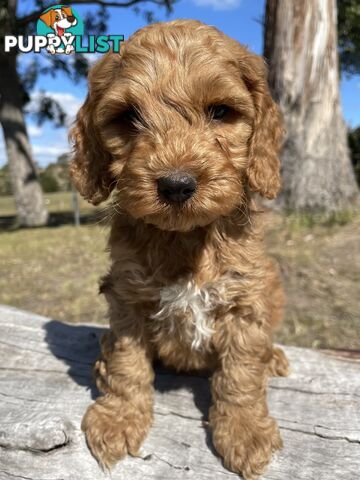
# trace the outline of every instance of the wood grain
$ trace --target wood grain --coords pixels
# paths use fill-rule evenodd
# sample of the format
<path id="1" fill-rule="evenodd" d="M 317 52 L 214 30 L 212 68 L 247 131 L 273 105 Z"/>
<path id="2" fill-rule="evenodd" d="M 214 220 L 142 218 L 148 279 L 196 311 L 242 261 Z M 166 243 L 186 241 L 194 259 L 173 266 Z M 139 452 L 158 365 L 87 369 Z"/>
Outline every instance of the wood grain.
<path id="1" fill-rule="evenodd" d="M 92 383 L 90 369 L 98 350 L 98 339 L 103 329 L 97 326 L 70 325 L 0 305 L 0 480 L 26 479 L 35 480 L 100 480 L 110 476 L 100 470 L 88 450 L 79 427 L 82 415 L 86 407 L 97 394 Z M 292 365 L 292 375 L 286 379 L 272 379 L 269 391 L 270 410 L 280 424 L 285 447 L 275 458 L 263 478 L 270 480 L 340 480 L 358 480 L 360 469 L 360 363 L 336 359 L 315 351 L 290 347 L 285 347 Z M 139 458 L 127 458 L 116 467 L 111 476 L 112 480 L 226 479 L 237 476 L 223 468 L 220 461 L 213 452 L 205 424 L 210 398 L 207 377 L 177 375 L 160 368 L 156 381 L 155 422 Z"/>

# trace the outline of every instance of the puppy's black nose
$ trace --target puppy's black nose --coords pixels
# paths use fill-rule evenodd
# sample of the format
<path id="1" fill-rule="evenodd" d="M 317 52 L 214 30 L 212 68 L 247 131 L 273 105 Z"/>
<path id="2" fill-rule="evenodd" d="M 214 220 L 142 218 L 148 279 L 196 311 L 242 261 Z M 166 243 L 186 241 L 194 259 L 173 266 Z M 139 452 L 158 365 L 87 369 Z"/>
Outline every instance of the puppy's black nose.
<path id="1" fill-rule="evenodd" d="M 70 23 L 73 23 L 75 21 L 75 17 L 73 16 L 68 16 L 67 18 Z"/>
<path id="2" fill-rule="evenodd" d="M 157 180 L 158 186 L 158 192 L 160 196 L 164 199 L 169 202 L 180 203 L 184 202 L 191 197 L 194 193 L 196 189 L 196 183 L 195 179 L 191 176 L 182 172 L 178 172 L 173 174 L 166 177 L 162 177 Z"/>

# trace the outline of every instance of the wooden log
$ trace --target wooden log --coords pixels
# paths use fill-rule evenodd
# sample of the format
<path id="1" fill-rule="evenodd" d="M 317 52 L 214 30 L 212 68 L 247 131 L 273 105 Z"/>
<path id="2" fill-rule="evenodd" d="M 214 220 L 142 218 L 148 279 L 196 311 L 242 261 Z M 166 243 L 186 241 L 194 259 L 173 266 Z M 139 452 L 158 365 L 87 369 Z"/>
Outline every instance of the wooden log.
<path id="1" fill-rule="evenodd" d="M 101 471 L 87 448 L 79 426 L 86 407 L 97 394 L 92 382 L 90 368 L 98 352 L 98 339 L 104 329 L 98 326 L 66 324 L 0 305 L 0 480 L 26 479 L 31 480 L 98 480 L 109 478 L 108 474 Z M 360 473 L 360 363 L 347 360 L 339 360 L 316 351 L 286 346 L 292 369 L 291 377 L 271 379 L 269 391 L 270 412 L 278 419 L 285 446 L 274 458 L 263 478 L 270 480 L 340 480 L 358 480 Z M 162 369 L 157 375 L 156 389 L 155 422 L 138 458 L 129 457 L 118 464 L 111 474 L 113 480 L 225 479 L 238 477 L 224 468 L 212 449 L 210 437 L 204 425 L 210 400 L 208 378 L 175 374 Z"/>

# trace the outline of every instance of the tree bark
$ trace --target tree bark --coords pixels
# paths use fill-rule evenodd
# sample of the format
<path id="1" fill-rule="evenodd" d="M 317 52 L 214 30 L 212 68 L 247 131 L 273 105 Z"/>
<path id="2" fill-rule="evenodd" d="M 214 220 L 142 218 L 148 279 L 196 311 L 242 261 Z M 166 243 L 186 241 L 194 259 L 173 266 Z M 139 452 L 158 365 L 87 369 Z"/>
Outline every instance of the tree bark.
<path id="1" fill-rule="evenodd" d="M 3 129 L 9 166 L 12 188 L 16 206 L 19 225 L 29 227 L 47 224 L 48 215 L 44 202 L 42 191 L 39 181 L 36 166 L 32 155 L 23 112 L 24 98 L 25 94 L 18 75 L 16 65 L 16 55 L 12 53 L 5 53 L 1 45 L 0 64 L 0 122 Z M 1 19 L 0 30 L 1 36 L 13 33 L 16 9 L 16 1 L 9 1 L 7 8 L 1 8 Z"/>
<path id="2" fill-rule="evenodd" d="M 284 186 L 278 200 L 279 204 L 289 210 L 335 212 L 348 208 L 358 195 L 358 190 L 350 159 L 347 143 L 347 129 L 342 117 L 339 92 L 339 72 L 337 46 L 337 16 L 335 0 L 267 0 L 266 8 L 264 42 L 264 55 L 269 65 L 269 83 L 275 100 L 280 104 L 284 117 L 287 134 L 281 157 L 283 182 Z"/>

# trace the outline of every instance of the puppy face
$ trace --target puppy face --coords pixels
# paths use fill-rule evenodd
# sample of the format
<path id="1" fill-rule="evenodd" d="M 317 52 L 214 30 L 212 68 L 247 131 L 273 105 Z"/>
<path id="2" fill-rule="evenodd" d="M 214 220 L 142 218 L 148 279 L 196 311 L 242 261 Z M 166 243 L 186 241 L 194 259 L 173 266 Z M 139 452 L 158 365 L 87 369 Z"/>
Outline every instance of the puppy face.
<path id="1" fill-rule="evenodd" d="M 81 193 L 90 201 L 96 204 L 107 198 L 114 187 L 116 191 L 116 204 L 131 216 L 166 230 L 186 231 L 196 227 L 207 225 L 219 217 L 229 215 L 244 202 L 249 188 L 273 199 L 280 185 L 277 153 L 280 145 L 281 129 L 279 113 L 267 90 L 264 65 L 261 59 L 215 29 L 194 21 L 176 21 L 166 24 L 156 24 L 141 30 L 131 37 L 120 56 L 112 53 L 104 57 L 93 69 L 89 77 L 89 95 L 78 115 L 72 134 L 75 145 L 75 155 L 71 167 L 72 176 Z"/>
<path id="2" fill-rule="evenodd" d="M 77 21 L 72 12 L 71 7 L 63 7 L 59 8 L 50 10 L 41 15 L 40 18 L 46 25 L 54 29 L 58 34 L 57 29 L 65 30 L 66 29 L 76 25 Z"/>

